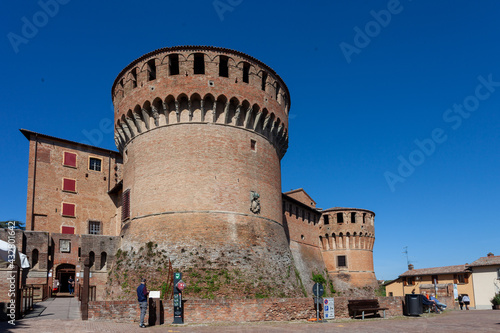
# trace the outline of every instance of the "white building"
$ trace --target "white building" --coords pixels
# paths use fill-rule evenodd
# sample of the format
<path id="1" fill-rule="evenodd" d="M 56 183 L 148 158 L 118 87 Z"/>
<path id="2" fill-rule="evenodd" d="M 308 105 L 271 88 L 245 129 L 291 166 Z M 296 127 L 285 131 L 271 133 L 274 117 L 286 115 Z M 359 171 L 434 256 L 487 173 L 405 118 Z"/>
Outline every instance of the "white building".
<path id="1" fill-rule="evenodd" d="M 467 266 L 472 270 L 472 277 L 476 309 L 491 309 L 492 305 L 490 301 L 496 293 L 500 292 L 500 256 L 494 256 L 493 253 L 488 253 L 487 257 L 482 257 Z"/>

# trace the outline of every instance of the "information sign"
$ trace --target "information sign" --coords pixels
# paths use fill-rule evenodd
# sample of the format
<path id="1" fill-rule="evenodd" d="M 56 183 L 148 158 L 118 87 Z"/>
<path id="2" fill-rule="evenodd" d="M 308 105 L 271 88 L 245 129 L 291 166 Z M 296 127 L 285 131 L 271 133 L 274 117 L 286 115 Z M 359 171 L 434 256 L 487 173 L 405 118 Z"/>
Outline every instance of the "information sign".
<path id="1" fill-rule="evenodd" d="M 335 318 L 334 307 L 334 298 L 324 298 L 323 304 L 324 306 L 324 319 L 333 319 Z"/>

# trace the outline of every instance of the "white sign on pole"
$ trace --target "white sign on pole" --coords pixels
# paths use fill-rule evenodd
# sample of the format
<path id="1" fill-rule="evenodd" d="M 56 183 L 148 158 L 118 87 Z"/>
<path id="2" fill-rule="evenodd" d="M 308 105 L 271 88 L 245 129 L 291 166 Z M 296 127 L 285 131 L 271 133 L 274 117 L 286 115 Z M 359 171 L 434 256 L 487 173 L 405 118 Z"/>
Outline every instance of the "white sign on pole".
<path id="1" fill-rule="evenodd" d="M 335 318 L 334 307 L 334 298 L 324 298 L 323 304 L 324 306 L 324 319 L 333 319 Z"/>
<path id="2" fill-rule="evenodd" d="M 149 294 L 149 298 L 160 298 L 160 291 L 150 291 Z"/>

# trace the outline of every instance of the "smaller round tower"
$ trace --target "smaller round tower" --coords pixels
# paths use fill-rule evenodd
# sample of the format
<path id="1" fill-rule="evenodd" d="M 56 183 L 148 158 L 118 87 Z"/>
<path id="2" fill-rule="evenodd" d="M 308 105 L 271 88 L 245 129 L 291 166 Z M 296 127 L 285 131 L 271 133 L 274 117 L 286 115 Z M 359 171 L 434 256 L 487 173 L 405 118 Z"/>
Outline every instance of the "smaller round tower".
<path id="1" fill-rule="evenodd" d="M 336 207 L 328 209 L 322 211 L 322 215 L 319 226 L 320 234 L 320 245 L 322 249 L 322 253 L 326 267 L 330 276 L 333 280 L 338 282 L 343 281 L 354 287 L 377 287 L 377 282 L 374 271 L 373 260 L 373 248 L 375 239 L 374 224 L 374 219 L 375 213 L 364 209 Z"/>

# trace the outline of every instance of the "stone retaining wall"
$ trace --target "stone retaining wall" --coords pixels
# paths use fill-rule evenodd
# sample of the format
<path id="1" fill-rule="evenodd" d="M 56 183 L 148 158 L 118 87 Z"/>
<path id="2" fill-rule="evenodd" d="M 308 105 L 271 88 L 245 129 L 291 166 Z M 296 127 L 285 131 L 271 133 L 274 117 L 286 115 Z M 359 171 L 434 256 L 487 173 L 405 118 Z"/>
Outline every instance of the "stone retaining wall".
<path id="1" fill-rule="evenodd" d="M 275 321 L 282 321 L 303 320 L 316 317 L 316 309 L 312 298 L 270 298 L 266 299 L 251 299 L 231 300 L 227 299 L 205 300 L 188 299 L 184 301 L 185 323 L 230 322 Z M 137 302 L 129 301 L 95 301 L 89 303 L 89 320 L 139 321 L 140 310 Z M 387 307 L 386 317 L 403 315 L 403 297 L 377 297 L 381 307 Z M 347 305 L 349 299 L 363 299 L 361 298 L 335 297 L 335 318 L 349 318 Z M 165 323 L 173 321 L 173 310 L 169 302 L 164 302 L 164 313 Z"/>

